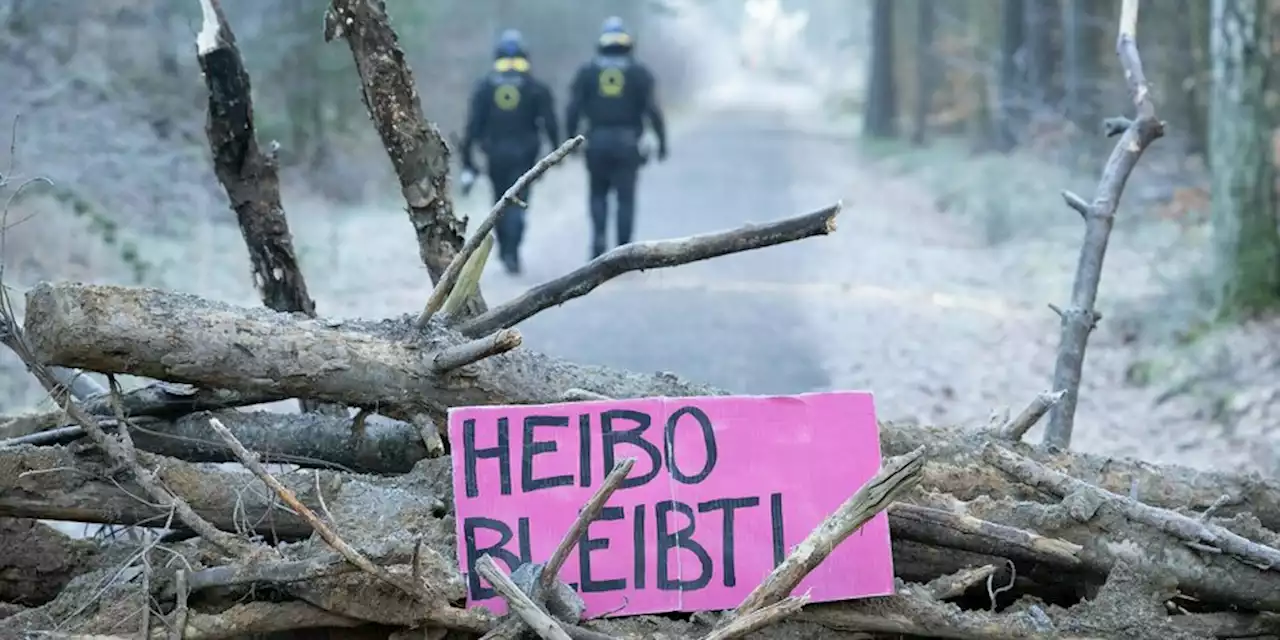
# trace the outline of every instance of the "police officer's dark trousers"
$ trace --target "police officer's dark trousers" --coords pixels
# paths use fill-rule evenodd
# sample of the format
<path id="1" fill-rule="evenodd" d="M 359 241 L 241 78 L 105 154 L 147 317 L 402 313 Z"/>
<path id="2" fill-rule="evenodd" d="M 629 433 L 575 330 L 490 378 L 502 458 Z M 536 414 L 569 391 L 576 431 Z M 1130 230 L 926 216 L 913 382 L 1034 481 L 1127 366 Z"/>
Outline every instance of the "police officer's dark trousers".
<path id="1" fill-rule="evenodd" d="M 522 242 L 526 224 L 525 220 L 526 210 L 522 206 L 512 203 L 507 206 L 495 225 L 496 239 L 500 257 L 510 270 L 519 269 L 519 249 Z M 497 203 L 511 186 L 533 166 L 534 162 L 525 157 L 515 156 L 495 156 L 488 159 L 488 171 L 491 185 L 493 189 L 493 203 Z M 516 195 L 523 202 L 528 205 L 530 196 L 530 186 L 527 186 Z"/>
<path id="2" fill-rule="evenodd" d="M 616 198 L 616 233 L 617 247 L 631 242 L 635 218 L 636 185 L 642 160 L 638 148 L 638 133 L 630 129 L 601 129 L 588 133 L 586 159 L 589 181 L 589 204 L 593 228 L 592 257 L 599 256 L 608 249 L 609 193 L 613 193 Z"/>

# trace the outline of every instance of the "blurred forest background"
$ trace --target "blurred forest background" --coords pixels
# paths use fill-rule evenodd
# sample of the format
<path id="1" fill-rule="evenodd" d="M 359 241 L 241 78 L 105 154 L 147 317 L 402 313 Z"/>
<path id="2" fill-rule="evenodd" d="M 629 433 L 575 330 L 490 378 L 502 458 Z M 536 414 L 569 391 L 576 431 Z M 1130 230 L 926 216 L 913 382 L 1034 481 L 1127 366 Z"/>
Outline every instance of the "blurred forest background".
<path id="1" fill-rule="evenodd" d="M 587 59 L 602 18 L 621 14 L 638 34 L 640 57 L 656 71 L 670 119 L 678 121 L 725 75 L 746 72 L 774 76 L 821 92 L 830 122 L 819 133 L 843 141 L 861 159 L 840 175 L 893 217 L 924 207 L 946 225 L 915 225 L 921 236 L 973 230 L 981 246 L 894 255 L 892 268 L 914 269 L 935 259 L 951 267 L 952 282 L 935 282 L 925 266 L 906 280 L 951 293 L 981 289 L 1028 306 L 1042 322 L 1026 340 L 983 333 L 983 340 L 1050 350 L 1057 345 L 1057 321 L 1044 305 L 1067 300 L 1082 232 L 1080 220 L 1058 194 L 1067 188 L 1089 200 L 1114 139 L 1102 136 L 1102 119 L 1133 112 L 1114 50 L 1120 0 L 783 0 L 777 5 L 739 0 L 387 0 L 420 87 L 427 116 L 448 133 L 461 129 L 467 87 L 486 70 L 493 38 L 505 26 L 525 32 L 537 72 L 557 90 L 558 111 L 573 68 Z M 1142 3 L 1138 46 L 1167 132 L 1143 157 L 1121 201 L 1101 288 L 1102 322 L 1090 342 L 1081 415 L 1096 424 L 1152 423 L 1144 432 L 1170 436 L 1152 458 L 1176 459 L 1182 450 L 1236 451 L 1243 463 L 1280 469 L 1275 455 L 1248 443 L 1280 439 L 1280 354 L 1275 304 L 1280 298 L 1280 242 L 1276 222 L 1276 121 L 1280 106 L 1272 73 L 1280 0 L 1165 0 Z M 204 125 L 207 98 L 192 48 L 200 17 L 197 0 L 0 0 L 0 121 L 14 132 L 14 169 L 0 160 L 9 188 L 33 176 L 48 177 L 55 186 L 32 185 L 15 201 L 3 253 L 9 284 L 63 279 L 160 285 L 256 306 L 234 217 L 211 169 Z M 278 141 L 285 175 L 284 198 L 303 269 L 319 293 L 321 313 L 377 315 L 404 305 L 365 310 L 338 296 L 342 291 L 367 288 L 377 237 L 350 237 L 348 219 L 402 207 L 396 183 L 361 101 L 350 52 L 319 37 L 324 3 L 299 0 L 222 0 L 253 79 L 260 138 Z M 1051 359 L 1035 356 L 1035 366 L 995 359 L 978 339 L 931 350 L 968 351 L 971 370 L 940 372 L 925 359 L 862 362 L 872 372 L 846 382 L 910 396 L 920 420 L 954 419 L 948 405 L 1015 403 L 1005 378 L 1047 384 Z M 8 353 L 0 353 L 0 401 L 22 407 L 39 401 L 38 389 Z M 783 38 L 750 33 L 750 12 L 782 11 L 763 22 L 791 21 Z M 926 339 L 915 333 L 879 341 L 907 345 Z M 557 207 L 554 196 L 540 196 L 540 207 Z M 880 214 L 855 208 L 860 221 Z"/>

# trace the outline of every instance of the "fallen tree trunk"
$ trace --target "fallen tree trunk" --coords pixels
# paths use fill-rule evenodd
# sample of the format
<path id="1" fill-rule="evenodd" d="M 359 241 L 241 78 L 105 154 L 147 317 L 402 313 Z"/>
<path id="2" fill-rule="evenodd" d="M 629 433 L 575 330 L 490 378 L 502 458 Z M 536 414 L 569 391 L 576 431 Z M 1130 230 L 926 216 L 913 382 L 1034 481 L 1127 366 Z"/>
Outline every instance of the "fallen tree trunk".
<path id="1" fill-rule="evenodd" d="M 209 426 L 210 418 L 217 417 L 246 446 L 260 453 L 269 462 L 294 464 L 304 467 L 334 468 L 358 473 L 393 474 L 409 472 L 416 462 L 429 456 L 418 428 L 406 423 L 372 416 L 356 419 L 335 417 L 319 413 L 297 414 L 258 412 L 221 411 L 216 413 L 189 414 L 170 421 L 146 417 L 128 420 L 130 434 L 138 449 L 191 462 L 219 463 L 236 461 L 236 457 Z M 23 445 L 49 446 L 75 442 L 86 435 L 82 427 L 71 425 L 0 442 L 0 447 Z M 119 420 L 104 417 L 98 421 L 105 427 L 119 428 Z"/>
<path id="2" fill-rule="evenodd" d="M 140 499 L 145 493 L 130 481 L 114 479 L 114 472 L 96 451 L 75 452 L 65 447 L 17 447 L 0 451 L 0 516 L 106 524 L 180 528 L 166 507 Z M 283 507 L 272 493 L 264 489 L 250 473 L 219 468 L 198 466 L 171 459 L 139 453 L 139 461 L 154 472 L 161 482 L 189 502 L 193 510 L 225 532 L 254 531 L 271 538 L 297 539 L 310 535 L 310 527 L 296 515 Z M 326 471 L 286 474 L 280 478 L 305 504 L 319 508 L 317 489 L 323 490 L 327 501 L 348 487 L 357 491 L 378 479 Z M 404 497 L 440 513 L 446 508 L 439 499 L 425 493 Z"/>
<path id="3" fill-rule="evenodd" d="M 264 395 L 311 397 L 377 409 L 405 420 L 425 409 L 442 419 L 448 406 L 554 402 L 567 390 L 591 381 L 596 391 L 615 398 L 683 395 L 696 386 L 671 376 L 637 374 L 581 365 L 519 349 L 469 365 L 459 374 L 437 373 L 432 355 L 466 342 L 458 333 L 436 326 L 423 341 L 406 342 L 413 318 L 373 323 L 347 321 L 339 329 L 324 321 L 303 319 L 262 309 L 247 309 L 189 295 L 150 289 L 43 282 L 27 292 L 26 324 L 32 329 L 27 339 L 44 362 L 81 361 L 90 370 L 122 373 L 129 369 L 142 376 Z M 704 396 L 714 390 L 702 387 Z"/>

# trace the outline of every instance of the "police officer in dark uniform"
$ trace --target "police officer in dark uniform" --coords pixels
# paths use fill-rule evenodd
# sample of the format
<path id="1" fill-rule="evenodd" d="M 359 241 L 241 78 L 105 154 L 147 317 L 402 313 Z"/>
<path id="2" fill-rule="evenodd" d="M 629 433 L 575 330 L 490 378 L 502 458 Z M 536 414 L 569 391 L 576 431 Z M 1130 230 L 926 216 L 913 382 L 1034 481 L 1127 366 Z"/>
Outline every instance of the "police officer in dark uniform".
<path id="1" fill-rule="evenodd" d="M 472 175 L 476 173 L 471 149 L 477 142 L 487 159 L 487 172 L 492 187 L 494 204 L 526 172 L 534 166 L 540 155 L 540 133 L 544 133 L 553 149 L 561 140 L 554 110 L 553 96 L 548 86 L 531 75 L 529 59 L 519 32 L 509 28 L 501 34 L 496 45 L 493 68 L 477 85 L 471 96 L 467 124 L 461 150 L 464 171 Z M 521 271 L 519 248 L 523 237 L 526 211 L 520 205 L 510 204 L 495 226 L 499 254 L 508 273 L 517 274 Z M 522 202 L 529 203 L 530 190 L 527 186 L 517 195 Z"/>
<path id="2" fill-rule="evenodd" d="M 657 157 L 661 161 L 667 157 L 667 142 L 664 118 L 656 99 L 656 81 L 648 68 L 633 57 L 633 40 L 620 18 L 612 17 L 604 22 L 594 59 L 579 69 L 571 85 L 566 117 L 567 134 L 570 138 L 577 134 L 580 118 L 585 117 L 587 121 L 585 160 L 589 177 L 589 199 L 593 230 L 592 257 L 596 257 L 607 251 L 608 194 L 614 192 L 617 202 L 616 216 L 617 246 L 630 243 L 634 224 L 636 188 L 639 169 L 647 160 L 639 146 L 646 118 L 658 141 Z"/>

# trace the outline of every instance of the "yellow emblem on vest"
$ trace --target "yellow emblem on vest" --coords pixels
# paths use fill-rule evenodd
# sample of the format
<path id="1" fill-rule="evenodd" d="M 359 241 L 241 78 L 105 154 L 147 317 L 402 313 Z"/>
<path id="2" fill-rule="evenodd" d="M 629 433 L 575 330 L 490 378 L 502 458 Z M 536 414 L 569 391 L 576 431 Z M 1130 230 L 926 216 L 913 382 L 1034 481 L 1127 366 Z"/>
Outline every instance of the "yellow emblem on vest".
<path id="1" fill-rule="evenodd" d="M 504 84 L 496 87 L 494 94 L 494 103 L 500 110 L 509 111 L 516 109 L 520 102 L 520 90 L 514 85 L 508 84 Z"/>
<path id="2" fill-rule="evenodd" d="M 598 77 L 599 94 L 605 97 L 615 98 L 621 96 L 623 92 L 625 84 L 625 78 L 624 74 L 621 70 L 614 68 L 608 68 L 601 71 Z"/>

